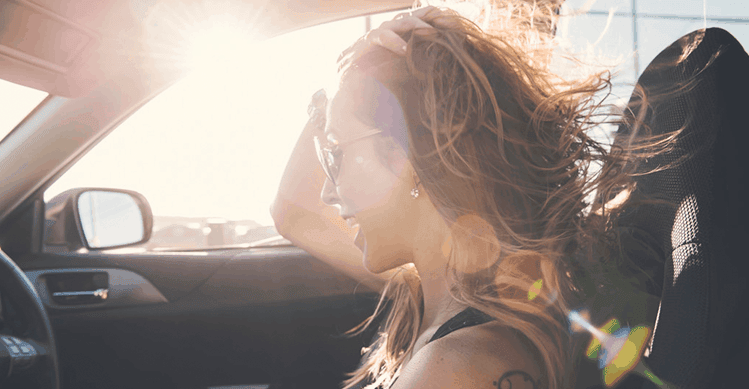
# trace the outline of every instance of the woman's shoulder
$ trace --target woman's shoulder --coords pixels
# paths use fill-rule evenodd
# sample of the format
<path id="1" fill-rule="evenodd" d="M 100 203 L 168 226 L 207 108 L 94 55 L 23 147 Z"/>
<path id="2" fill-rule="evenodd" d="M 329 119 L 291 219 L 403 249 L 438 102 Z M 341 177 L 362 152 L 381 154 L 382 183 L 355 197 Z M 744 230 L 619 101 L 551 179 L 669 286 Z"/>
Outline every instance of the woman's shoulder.
<path id="1" fill-rule="evenodd" d="M 445 342 L 438 346 L 444 350 L 455 350 L 465 357 L 474 360 L 484 360 L 489 364 L 495 364 L 501 366 L 508 371 L 523 371 L 536 380 L 540 375 L 540 367 L 542 363 L 538 360 L 535 349 L 526 338 L 514 330 L 495 321 L 491 321 L 483 324 L 468 328 L 463 331 L 458 331 L 443 338 Z M 512 387 L 518 388 L 518 385 Z"/>
<path id="2" fill-rule="evenodd" d="M 392 389 L 439 388 L 454 388 L 459 387 L 474 388 L 497 388 L 501 387 L 524 388 L 538 388 L 538 381 L 540 374 L 539 366 L 527 344 L 514 331 L 495 322 L 490 322 L 453 332 L 426 345 L 415 354 Z"/>

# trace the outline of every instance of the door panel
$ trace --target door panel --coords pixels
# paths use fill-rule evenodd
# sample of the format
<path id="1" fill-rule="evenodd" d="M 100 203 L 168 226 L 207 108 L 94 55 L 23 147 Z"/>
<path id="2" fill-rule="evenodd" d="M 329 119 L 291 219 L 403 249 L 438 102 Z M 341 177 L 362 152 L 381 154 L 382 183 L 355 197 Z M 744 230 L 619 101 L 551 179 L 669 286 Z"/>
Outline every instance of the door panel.
<path id="1" fill-rule="evenodd" d="M 151 283 L 169 302 L 178 300 L 203 283 L 231 256 L 223 252 L 197 253 L 148 253 L 128 255 L 90 252 L 86 253 L 66 253 L 62 254 L 50 253 L 27 254 L 18 259 L 13 258 L 24 271 L 66 268 L 110 268 L 128 270 L 140 275 Z"/>
<path id="2" fill-rule="evenodd" d="M 56 269 L 27 271 L 26 275 L 32 283 L 47 309 L 62 310 L 91 309 L 107 309 L 139 305 L 166 303 L 166 298 L 148 281 L 139 275 L 129 270 L 100 268 L 62 268 Z"/>
<path id="3" fill-rule="evenodd" d="M 204 255 L 160 254 L 115 255 L 111 254 L 47 254 L 29 255 L 18 262 L 26 272 L 65 268 L 117 269 L 130 271 L 146 279 L 168 302 L 120 307 L 81 307 L 77 309 L 49 309 L 58 344 L 64 388 L 198 388 L 222 385 L 272 384 L 284 388 L 337 387 L 344 378 L 344 373 L 353 370 L 361 357 L 360 350 L 372 336 L 372 331 L 354 338 L 343 337 L 343 333 L 365 319 L 374 310 L 377 294 L 296 247 L 216 251 Z"/>

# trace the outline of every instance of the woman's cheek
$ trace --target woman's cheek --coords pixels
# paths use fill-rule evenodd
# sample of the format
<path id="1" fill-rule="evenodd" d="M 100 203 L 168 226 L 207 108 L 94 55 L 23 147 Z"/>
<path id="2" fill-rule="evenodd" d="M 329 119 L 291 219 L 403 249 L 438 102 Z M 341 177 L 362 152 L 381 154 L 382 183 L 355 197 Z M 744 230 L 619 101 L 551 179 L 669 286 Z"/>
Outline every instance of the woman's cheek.
<path id="1" fill-rule="evenodd" d="M 348 186 L 347 191 L 349 198 L 344 200 L 353 205 L 356 212 L 376 206 L 387 201 L 398 181 L 397 177 L 379 162 L 358 156 L 354 158 L 354 163 L 357 169 L 351 169 L 353 185 Z"/>

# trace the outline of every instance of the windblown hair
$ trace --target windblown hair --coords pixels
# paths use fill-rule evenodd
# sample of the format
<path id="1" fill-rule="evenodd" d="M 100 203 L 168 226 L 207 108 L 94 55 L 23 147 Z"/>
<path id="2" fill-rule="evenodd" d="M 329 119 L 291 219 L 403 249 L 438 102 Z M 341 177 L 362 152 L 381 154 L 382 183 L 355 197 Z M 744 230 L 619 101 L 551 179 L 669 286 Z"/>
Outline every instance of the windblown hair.
<path id="1" fill-rule="evenodd" d="M 520 335 L 534 347 L 542 369 L 542 388 L 568 387 L 574 379 L 571 372 L 573 343 L 568 326 L 566 313 L 582 299 L 575 279 L 583 270 L 593 268 L 617 210 L 606 207 L 606 200 L 632 189 L 631 175 L 639 160 L 667 140 L 645 147 L 635 142 L 623 142 L 629 149 L 617 146 L 610 149 L 589 136 L 588 131 L 604 123 L 621 121 L 600 101 L 600 94 L 611 89 L 610 73 L 600 73 L 583 80 L 566 81 L 554 75 L 539 58 L 548 57 L 552 49 L 549 45 L 526 46 L 516 31 L 527 29 L 525 18 L 513 27 L 509 18 L 489 35 L 472 22 L 451 11 L 439 9 L 423 18 L 435 28 L 413 31 L 401 35 L 408 43 L 408 53 L 401 57 L 379 47 L 359 53 L 355 44 L 340 59 L 341 87 L 355 81 L 362 107 L 376 104 L 376 85 L 382 85 L 397 98 L 405 117 L 405 128 L 391 130 L 389 139 L 406 152 L 422 185 L 451 230 L 448 269 L 453 284 L 452 295 L 459 302 L 483 311 Z M 366 352 L 361 365 L 344 384 L 347 389 L 359 383 L 373 381 L 369 387 L 388 387 L 396 378 L 407 355 L 413 350 L 421 323 L 424 304 L 418 275 L 412 266 L 402 267 L 386 286 L 374 315 L 349 333 L 359 333 L 385 314 L 376 340 Z M 378 117 L 363 118 L 377 126 Z M 528 292 L 540 289 L 535 299 Z"/>

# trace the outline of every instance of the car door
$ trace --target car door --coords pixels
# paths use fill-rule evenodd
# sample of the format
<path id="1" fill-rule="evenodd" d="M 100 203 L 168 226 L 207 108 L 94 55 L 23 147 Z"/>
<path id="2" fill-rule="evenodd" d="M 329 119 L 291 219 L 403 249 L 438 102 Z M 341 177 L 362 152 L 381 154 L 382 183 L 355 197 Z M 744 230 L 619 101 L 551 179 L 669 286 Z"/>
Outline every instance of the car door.
<path id="1" fill-rule="evenodd" d="M 134 113 L 55 182 L 45 184 L 0 226 L 3 248 L 26 273 L 45 302 L 55 332 L 63 388 L 198 388 L 243 385 L 251 387 L 336 387 L 356 365 L 372 331 L 352 338 L 343 334 L 373 313 L 380 281 L 362 280 L 332 263 L 323 263 L 277 236 L 267 212 L 289 153 L 306 119 L 306 107 L 311 94 L 326 82 L 310 69 L 322 46 L 328 47 L 326 66 L 334 72 L 336 54 L 363 32 L 368 20 L 356 18 L 284 36 L 258 44 L 236 38 L 241 30 L 227 30 L 225 23 L 197 39 L 206 51 L 195 53 L 196 61 L 220 57 L 219 63 L 196 63 L 198 74 L 179 81 Z M 132 190 L 145 197 L 153 213 L 153 230 L 148 243 L 108 250 L 71 246 L 53 236 L 57 199 L 69 189 L 86 188 Z M 248 46 L 240 59 L 215 48 L 227 44 Z M 69 217 L 63 235 L 82 228 L 78 217 Z M 244 64 L 244 68 L 221 66 L 221 60 Z M 121 98 L 114 93 L 97 97 L 104 100 Z M 12 328 L 12 311 L 5 323 Z M 325 44 L 309 45 L 316 40 Z"/>

